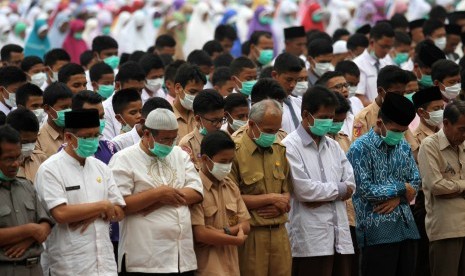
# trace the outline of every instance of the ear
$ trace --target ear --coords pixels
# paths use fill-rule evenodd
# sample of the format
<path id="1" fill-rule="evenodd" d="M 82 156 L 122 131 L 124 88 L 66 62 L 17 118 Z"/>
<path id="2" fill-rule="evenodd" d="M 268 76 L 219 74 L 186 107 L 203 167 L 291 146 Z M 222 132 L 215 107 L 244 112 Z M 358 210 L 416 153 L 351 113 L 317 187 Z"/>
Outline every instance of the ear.
<path id="1" fill-rule="evenodd" d="M 199 115 L 195 115 L 194 118 L 195 121 L 200 124 L 201 122 L 200 116 Z"/>
<path id="2" fill-rule="evenodd" d="M 115 84 L 115 91 L 117 91 L 121 90 L 121 85 L 120 81 L 116 81 Z"/>
<path id="3" fill-rule="evenodd" d="M 272 78 L 276 80 L 278 77 L 278 73 L 277 72 L 273 70 L 271 73 Z"/>
<path id="4" fill-rule="evenodd" d="M 184 94 L 180 92 L 183 90 L 181 89 L 183 89 L 180 83 L 175 83 L 174 87 L 176 95 L 178 95 L 181 99 L 181 94 Z"/>
<path id="5" fill-rule="evenodd" d="M 93 57 L 94 55 L 95 60 L 100 61 L 100 60 L 99 56 L 97 52 L 93 52 Z"/>
<path id="6" fill-rule="evenodd" d="M 98 91 L 98 86 L 97 82 L 93 81 L 92 80 L 91 84 L 93 88 L 94 91 Z"/>
<path id="7" fill-rule="evenodd" d="M 203 154 L 201 157 L 202 162 L 206 164 L 207 164 L 208 158 L 206 154 Z"/>
<path id="8" fill-rule="evenodd" d="M 434 86 L 439 86 L 440 84 L 441 83 L 437 80 L 434 80 L 433 83 Z"/>
<path id="9" fill-rule="evenodd" d="M 417 114 L 421 117 L 425 118 L 427 116 L 428 112 L 422 108 L 418 108 L 417 110 Z M 429 115 L 428 116 L 429 118 Z"/>

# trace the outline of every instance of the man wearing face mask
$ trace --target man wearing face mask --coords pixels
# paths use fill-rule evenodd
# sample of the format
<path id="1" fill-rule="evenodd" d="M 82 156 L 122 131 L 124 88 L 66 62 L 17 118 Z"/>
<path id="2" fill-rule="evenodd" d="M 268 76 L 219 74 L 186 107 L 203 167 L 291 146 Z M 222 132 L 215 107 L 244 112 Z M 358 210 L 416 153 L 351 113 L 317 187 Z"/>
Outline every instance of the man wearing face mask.
<path id="1" fill-rule="evenodd" d="M 165 93 L 162 88 L 164 81 L 164 76 L 165 72 L 163 63 L 159 56 L 150 53 L 146 53 L 148 54 L 143 55 L 139 62 L 139 64 L 143 70 L 145 74 L 146 78 L 145 83 L 145 87 L 142 92 L 141 96 L 143 105 L 149 98 L 156 97 L 160 97 L 164 98 L 166 97 Z"/>
<path id="2" fill-rule="evenodd" d="M 45 154 L 39 150 L 35 150 L 35 145 L 39 129 L 39 123 L 33 112 L 24 108 L 18 108 L 7 115 L 6 123 L 19 132 L 21 139 L 21 146 L 22 160 L 16 177 L 24 178 L 32 182 L 33 182 L 37 171 L 39 167 L 47 158 Z"/>
<path id="3" fill-rule="evenodd" d="M 200 175 L 204 189 L 204 201 L 191 207 L 191 213 L 196 254 L 198 266 L 197 275 L 240 275 L 239 268 L 238 251 L 237 247 L 243 244 L 250 229 L 249 221 L 250 217 L 237 185 L 227 176 L 230 172 L 235 154 L 235 144 L 228 134 L 221 131 L 208 133 L 202 141 L 201 148 L 202 161 Z"/>
<path id="4" fill-rule="evenodd" d="M 414 198 L 419 187 L 421 179 L 409 144 L 404 139 L 404 134 L 415 115 L 414 106 L 408 99 L 395 93 L 387 93 L 382 104 L 375 127 L 354 142 L 350 148 L 347 156 L 353 167 L 357 188 L 352 198 L 356 213 L 357 224 L 356 229 L 357 240 L 362 252 L 362 275 L 413 275 L 415 270 L 416 250 L 416 240 L 420 238 L 409 203 Z"/>
<path id="5" fill-rule="evenodd" d="M 195 98 L 193 104 L 193 110 L 197 127 L 191 132 L 182 138 L 179 143 L 179 146 L 190 155 L 191 159 L 198 171 L 200 169 L 201 161 L 201 143 L 203 139 L 208 133 L 220 130 L 221 126 L 227 121 L 224 114 L 224 98 L 216 91 L 212 89 L 207 89 L 200 92 Z"/>
<path id="6" fill-rule="evenodd" d="M 308 87 L 313 87 L 317 81 L 322 75 L 328 71 L 332 71 L 335 69 L 331 63 L 333 56 L 333 48 L 331 42 L 325 39 L 320 38 L 312 41 L 308 44 L 307 51 L 307 59 L 310 64 L 310 68 L 308 70 Z"/>
<path id="7" fill-rule="evenodd" d="M 43 124 L 46 119 L 46 115 L 43 106 L 43 91 L 39 87 L 31 83 L 27 83 L 18 88 L 16 95 L 16 100 L 18 108 L 25 108 L 33 112 L 37 118 L 39 122 L 39 127 Z"/>
<path id="8" fill-rule="evenodd" d="M 417 77 L 419 84 L 420 89 L 424 89 L 430 87 L 434 85 L 432 77 L 432 67 L 435 62 L 442 59 L 446 58 L 443 52 L 437 47 L 429 40 L 425 40 L 416 45 L 415 51 L 415 55 L 413 60 L 414 64 L 414 68 L 413 71 Z"/>
<path id="9" fill-rule="evenodd" d="M 308 73 L 305 62 L 302 59 L 300 63 L 300 64 L 302 68 L 299 74 L 299 77 L 295 86 L 292 92 L 292 95 L 299 98 L 302 98 L 303 94 L 308 90 Z"/>
<path id="10" fill-rule="evenodd" d="M 272 62 L 274 55 L 274 45 L 272 35 L 270 32 L 264 31 L 254 31 L 250 37 L 250 52 L 248 56 L 256 65 L 259 73 L 262 69 L 262 68 Z"/>
<path id="11" fill-rule="evenodd" d="M 236 145 L 236 154 L 229 177 L 238 185 L 245 203 L 252 218 L 250 222 L 251 228 L 249 235 L 244 245 L 239 248 L 239 261 L 241 275 L 255 275 L 259 276 L 274 275 L 291 275 L 291 256 L 289 240 L 285 225 L 290 208 L 289 201 L 289 194 L 291 182 L 289 171 L 289 166 L 285 153 L 285 147 L 276 141 L 276 136 L 281 127 L 282 115 L 282 106 L 278 101 L 266 99 L 254 104 L 251 109 L 248 123 L 245 133 L 240 137 L 235 139 Z"/>
<path id="12" fill-rule="evenodd" d="M 37 85 L 38 87 L 42 87 L 44 84 L 46 80 L 47 76 L 45 72 L 45 67 L 43 63 L 42 59 L 36 56 L 31 56 L 24 58 L 24 59 L 21 63 L 21 70 L 27 74 L 28 78 L 29 81 L 33 84 Z"/>
<path id="13" fill-rule="evenodd" d="M 171 273 L 175 275 L 193 275 L 193 271 L 197 269 L 197 264 L 194 250 L 191 220 L 191 215 L 188 206 L 202 201 L 203 195 L 203 189 L 201 180 L 188 154 L 175 144 L 178 136 L 178 123 L 174 113 L 166 109 L 158 108 L 150 113 L 147 117 L 143 129 L 143 136 L 140 142 L 116 154 L 111 161 L 110 166 L 118 186 L 126 202 L 125 212 L 127 217 L 121 224 L 118 263 L 120 272 L 137 272 L 137 274 Z M 153 254 L 153 252 L 163 252 L 163 254 Z"/>
<path id="14" fill-rule="evenodd" d="M 444 102 L 448 103 L 449 102 L 457 98 L 461 91 L 461 85 L 460 66 L 454 62 L 449 60 L 443 59 L 438 61 L 434 63 L 431 69 L 431 75 L 434 85 L 438 86 L 443 98 Z"/>
<path id="15" fill-rule="evenodd" d="M 47 52 L 44 56 L 44 62 L 45 68 L 47 75 L 47 79 L 41 88 L 43 91 L 48 86 L 54 82 L 58 82 L 58 73 L 61 68 L 66 64 L 70 63 L 71 59 L 68 53 L 60 48 L 56 48 L 58 49 L 53 49 Z"/>
<path id="16" fill-rule="evenodd" d="M 196 96 L 203 88 L 206 83 L 206 77 L 200 70 L 198 66 L 186 63 L 180 66 L 176 74 L 175 81 L 174 80 L 175 85 L 176 97 L 173 103 L 173 111 L 176 116 L 179 128 L 178 133 L 180 139 L 182 138 L 194 130 L 196 124 L 195 121 L 193 109 L 193 103 Z"/>
<path id="17" fill-rule="evenodd" d="M 239 57 L 234 60 L 230 65 L 231 74 L 236 86 L 235 91 L 237 93 L 241 93 L 249 98 L 251 94 L 252 89 L 257 81 L 257 68 L 253 61 L 246 57 Z"/>
<path id="18" fill-rule="evenodd" d="M 432 41 L 436 47 L 438 47 L 442 52 L 445 48 L 447 42 L 445 24 L 440 21 L 435 19 L 429 19 L 424 22 L 423 27 L 423 32 L 425 39 Z"/>
<path id="19" fill-rule="evenodd" d="M 463 256 L 465 231 L 463 223 L 465 202 L 463 193 L 465 188 L 463 162 L 465 162 L 464 149 L 465 136 L 463 130 L 465 126 L 465 102 L 456 100 L 446 106 L 444 112 L 443 129 L 423 140 L 419 153 L 419 166 L 423 181 L 422 185 L 425 196 L 426 214 L 425 225 L 429 240 L 429 251 L 431 275 L 462 275 L 465 262 Z"/>
<path id="20" fill-rule="evenodd" d="M 225 109 L 225 116 L 227 120 L 227 124 L 224 124 L 221 129 L 228 132 L 231 135 L 236 131 L 243 127 L 247 124 L 250 109 L 249 107 L 249 103 L 247 99 L 244 95 L 237 93 L 233 93 L 226 97 L 225 100 L 224 111 Z"/>
<path id="21" fill-rule="evenodd" d="M 335 111 L 339 104 L 334 93 L 323 87 L 318 86 L 307 90 L 302 100 L 302 121 L 298 128 L 283 140 L 293 179 L 291 198 L 291 210 L 289 214 L 289 229 L 293 261 L 293 275 L 337 275 L 346 276 L 351 275 L 351 255 L 354 251 L 351 239 L 345 201 L 350 198 L 355 190 L 355 181 L 352 167 L 338 143 L 332 139 L 326 137 L 333 127 L 333 120 L 335 116 Z"/>
<path id="22" fill-rule="evenodd" d="M 26 75 L 22 70 L 17 67 L 12 66 L 0 67 L 0 110 L 7 115 L 13 108 L 17 107 L 16 100 L 16 92 L 19 87 L 26 83 L 27 80 Z"/>

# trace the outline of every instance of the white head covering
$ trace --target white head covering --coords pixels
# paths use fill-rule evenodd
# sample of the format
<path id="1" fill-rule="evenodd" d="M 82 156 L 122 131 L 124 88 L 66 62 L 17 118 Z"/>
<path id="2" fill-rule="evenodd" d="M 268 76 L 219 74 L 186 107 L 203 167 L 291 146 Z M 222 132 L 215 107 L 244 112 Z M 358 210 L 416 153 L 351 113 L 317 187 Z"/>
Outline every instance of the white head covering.
<path id="1" fill-rule="evenodd" d="M 203 45 L 210 40 L 214 39 L 214 33 L 215 27 L 211 19 L 208 15 L 206 21 L 203 21 L 204 14 L 209 13 L 209 7 L 207 3 L 203 2 L 200 2 L 194 7 L 191 19 L 187 25 L 186 38 L 186 42 L 184 46 L 184 52 L 186 56 L 190 54 L 193 50 L 202 49 Z"/>
<path id="2" fill-rule="evenodd" d="M 347 53 L 348 51 L 347 46 L 347 42 L 343 40 L 337 40 L 333 45 L 333 54 L 340 54 Z"/>
<path id="3" fill-rule="evenodd" d="M 298 6 L 294 1 L 290 0 L 283 0 L 279 6 L 276 12 L 274 20 L 272 24 L 273 35 L 276 41 L 281 42 L 274 47 L 277 48 L 277 52 L 280 53 L 284 50 L 284 29 L 290 27 L 298 25 L 296 18 L 289 18 L 289 14 L 296 14 L 298 10 Z"/>
<path id="4" fill-rule="evenodd" d="M 173 112 L 167 109 L 162 108 L 158 108 L 149 113 L 145 122 L 145 126 L 148 128 L 155 130 L 174 130 L 178 129 L 178 125 L 176 117 Z"/>
<path id="5" fill-rule="evenodd" d="M 145 51 L 151 46 L 155 44 L 155 38 L 154 34 L 149 32 L 149 27 L 151 23 L 152 25 L 151 18 L 148 17 L 145 12 L 141 10 L 137 10 L 132 16 L 128 23 L 122 28 L 117 40 L 119 45 L 120 52 L 125 53 L 132 53 L 138 50 Z"/>

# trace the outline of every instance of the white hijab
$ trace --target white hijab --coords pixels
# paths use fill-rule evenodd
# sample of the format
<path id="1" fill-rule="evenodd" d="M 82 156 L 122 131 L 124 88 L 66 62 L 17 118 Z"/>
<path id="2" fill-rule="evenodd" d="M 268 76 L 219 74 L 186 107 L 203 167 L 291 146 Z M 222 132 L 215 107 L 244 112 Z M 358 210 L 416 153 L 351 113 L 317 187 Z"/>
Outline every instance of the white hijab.
<path id="1" fill-rule="evenodd" d="M 184 46 L 184 52 L 186 56 L 190 54 L 193 50 L 202 49 L 203 45 L 214 38 L 214 33 L 215 27 L 211 20 L 209 13 L 209 5 L 204 2 L 200 2 L 194 7 L 191 19 L 187 26 L 186 36 L 186 40 Z M 208 13 L 207 19 L 203 22 L 203 16 Z"/>
<path id="2" fill-rule="evenodd" d="M 132 16 L 128 23 L 122 28 L 118 38 L 119 38 L 118 42 L 120 51 L 123 53 L 132 53 L 137 50 L 146 51 L 149 47 L 153 45 L 155 41 L 155 37 L 151 37 L 154 35 L 148 32 L 150 25 L 148 24 L 152 24 L 151 19 L 141 10 L 137 10 Z"/>
<path id="3" fill-rule="evenodd" d="M 275 38 L 274 41 L 280 42 L 275 46 L 277 53 L 281 53 L 284 49 L 284 29 L 293 26 L 297 26 L 296 14 L 298 10 L 298 6 L 294 1 L 290 0 L 283 0 L 278 7 L 272 25 L 273 34 Z M 294 18 L 289 18 L 289 14 L 294 14 Z"/>

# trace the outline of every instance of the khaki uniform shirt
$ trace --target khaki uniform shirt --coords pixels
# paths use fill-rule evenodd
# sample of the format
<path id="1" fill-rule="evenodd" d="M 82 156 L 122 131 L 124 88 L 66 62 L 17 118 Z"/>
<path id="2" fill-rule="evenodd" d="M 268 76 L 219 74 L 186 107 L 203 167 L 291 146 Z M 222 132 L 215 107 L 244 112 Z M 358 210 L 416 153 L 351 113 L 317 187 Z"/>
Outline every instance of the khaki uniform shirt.
<path id="1" fill-rule="evenodd" d="M 443 129 L 434 134 L 424 139 L 420 147 L 418 159 L 420 172 L 422 179 L 422 185 L 425 196 L 426 217 L 425 222 L 426 230 L 429 240 L 433 241 L 451 238 L 465 237 L 465 201 L 462 195 L 449 199 L 440 198 L 439 195 L 449 194 L 457 192 L 462 193 L 465 191 L 465 145 L 462 144 L 455 149 L 451 146 L 443 131 Z"/>
<path id="2" fill-rule="evenodd" d="M 221 229 L 234 226 L 241 222 L 248 220 L 250 216 L 236 184 L 227 178 L 217 184 L 213 184 L 211 180 L 203 172 L 199 172 L 204 188 L 204 201 L 191 207 L 191 217 L 192 225 L 199 225 L 210 226 L 216 229 Z M 198 269 L 197 270 L 197 275 L 209 275 L 240 276 L 237 246 L 230 245 L 220 246 L 207 245 L 195 243 L 194 248 L 196 253 Z"/>
<path id="3" fill-rule="evenodd" d="M 378 118 L 378 114 L 380 109 L 376 102 L 372 102 L 360 112 L 356 116 L 354 121 L 352 142 L 364 134 L 368 132 L 371 128 L 375 126 Z M 409 128 L 405 133 L 405 137 L 406 141 L 410 144 L 412 151 L 418 151 L 419 145 L 414 138 L 412 133 Z"/>
<path id="4" fill-rule="evenodd" d="M 44 153 L 39 150 L 34 150 L 31 156 L 26 158 L 25 159 L 23 163 L 19 168 L 17 175 L 17 177 L 22 178 L 24 178 L 32 182 L 34 182 L 35 176 L 37 172 L 39 167 L 47 158 L 47 157 Z"/>
<path id="5" fill-rule="evenodd" d="M 176 141 L 179 141 L 185 136 L 194 130 L 195 126 L 196 126 L 194 118 L 194 114 L 193 111 L 188 111 L 187 116 L 188 117 L 185 117 L 179 112 L 174 104 L 173 103 L 172 107 L 178 123 L 178 140 Z"/>
<path id="6" fill-rule="evenodd" d="M 24 179 L 16 178 L 9 186 L 5 183 L 0 183 L 0 228 L 5 228 L 23 225 L 30 223 L 38 223 L 46 221 L 53 225 L 53 220 L 39 200 L 36 192 L 32 184 L 28 181 Z M 39 256 L 42 252 L 43 248 L 41 244 L 35 243 L 25 251 L 24 255 L 18 259 L 12 259 L 4 255 L 4 251 L 0 249 L 0 261 L 7 261 L 24 260 L 28 258 Z"/>
<path id="7" fill-rule="evenodd" d="M 239 138 L 235 139 L 236 147 L 236 155 L 234 159 L 230 176 L 231 180 L 239 185 L 242 194 L 247 195 L 258 195 L 270 193 L 277 193 L 281 194 L 290 192 L 291 182 L 289 170 L 289 165 L 285 153 L 286 151 L 285 146 L 276 141 L 270 148 L 259 148 L 256 144 L 246 133 Z M 251 226 L 261 226 L 281 224 L 287 222 L 287 214 L 283 214 L 275 218 L 270 219 L 266 219 L 259 216 L 256 210 L 249 210 L 251 217 Z"/>
<path id="8" fill-rule="evenodd" d="M 47 157 L 47 158 L 56 153 L 61 146 L 64 142 L 64 138 L 54 129 L 50 126 L 48 122 L 45 122 L 38 134 L 36 145 L 36 150 L 42 151 Z"/>
<path id="9" fill-rule="evenodd" d="M 179 145 L 182 149 L 188 153 L 194 165 L 198 172 L 200 170 L 201 158 L 201 153 L 200 155 L 201 147 L 201 143 L 204 137 L 199 131 L 196 127 L 193 131 L 186 135 L 180 140 Z"/>
<path id="10" fill-rule="evenodd" d="M 248 126 L 247 124 L 241 127 L 231 135 L 233 139 L 236 139 L 242 137 L 248 128 Z M 280 142 L 287 136 L 287 132 L 283 131 L 285 130 L 280 129 L 277 134 L 275 143 L 276 142 Z"/>

